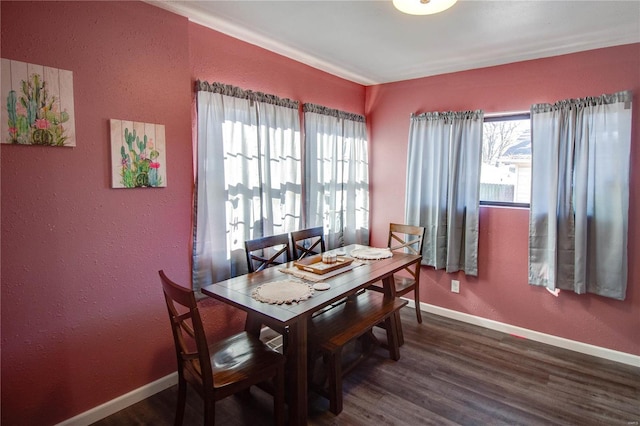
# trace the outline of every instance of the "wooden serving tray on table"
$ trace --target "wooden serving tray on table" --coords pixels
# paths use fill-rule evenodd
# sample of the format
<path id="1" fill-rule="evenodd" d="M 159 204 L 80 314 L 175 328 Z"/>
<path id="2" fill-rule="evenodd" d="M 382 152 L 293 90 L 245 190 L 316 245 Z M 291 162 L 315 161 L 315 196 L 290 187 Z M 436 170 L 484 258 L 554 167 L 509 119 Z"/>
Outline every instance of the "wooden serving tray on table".
<path id="1" fill-rule="evenodd" d="M 294 262 L 294 264 L 298 269 L 317 274 L 322 275 L 350 265 L 355 259 L 350 257 L 342 256 L 337 256 L 336 262 L 332 264 L 327 264 L 322 262 L 322 254 L 302 259 Z"/>

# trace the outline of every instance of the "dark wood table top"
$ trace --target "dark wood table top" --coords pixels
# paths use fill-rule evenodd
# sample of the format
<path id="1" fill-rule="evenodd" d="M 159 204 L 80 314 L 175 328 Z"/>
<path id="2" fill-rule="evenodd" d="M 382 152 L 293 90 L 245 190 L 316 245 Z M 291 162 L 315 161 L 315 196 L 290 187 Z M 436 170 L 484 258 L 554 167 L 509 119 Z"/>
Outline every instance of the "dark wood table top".
<path id="1" fill-rule="evenodd" d="M 257 315 L 269 323 L 274 322 L 284 325 L 288 325 L 338 300 L 387 277 L 409 265 L 421 260 L 421 256 L 399 253 L 394 253 L 393 257 L 368 262 L 330 278 L 325 281 L 331 285 L 330 289 L 321 291 L 315 290 L 314 295 L 306 300 L 290 304 L 271 304 L 258 301 L 252 298 L 252 291 L 262 284 L 276 281 L 297 279 L 291 275 L 282 272 L 278 269 L 294 266 L 292 263 L 278 267 L 274 267 L 255 273 L 240 276 L 207 286 L 202 288 L 202 293 Z M 333 251 L 344 251 L 348 256 L 353 249 L 365 246 L 351 245 L 342 249 L 338 249 Z"/>

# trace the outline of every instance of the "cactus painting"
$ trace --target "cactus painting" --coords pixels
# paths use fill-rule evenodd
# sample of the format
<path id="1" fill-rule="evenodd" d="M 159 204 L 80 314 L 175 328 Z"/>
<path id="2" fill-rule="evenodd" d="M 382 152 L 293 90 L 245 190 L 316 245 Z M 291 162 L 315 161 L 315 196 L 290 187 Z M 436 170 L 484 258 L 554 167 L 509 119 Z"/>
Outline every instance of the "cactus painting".
<path id="1" fill-rule="evenodd" d="M 165 142 L 165 130 L 164 125 L 135 122 L 115 119 L 110 119 L 111 137 L 112 181 L 112 188 L 131 188 L 166 187 L 166 165 Z"/>
<path id="2" fill-rule="evenodd" d="M 49 67 L 10 60 L 1 59 L 2 122 L 0 142 L 8 144 L 60 146 L 76 146 L 73 95 L 73 79 L 72 72 Z"/>

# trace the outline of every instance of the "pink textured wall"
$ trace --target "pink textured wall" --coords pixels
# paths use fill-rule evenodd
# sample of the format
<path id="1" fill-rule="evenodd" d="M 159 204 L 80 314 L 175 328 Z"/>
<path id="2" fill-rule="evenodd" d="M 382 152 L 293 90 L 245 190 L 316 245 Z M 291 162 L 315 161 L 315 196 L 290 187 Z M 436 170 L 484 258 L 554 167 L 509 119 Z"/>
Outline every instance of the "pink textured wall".
<path id="1" fill-rule="evenodd" d="M 634 92 L 628 250 L 629 256 L 628 291 L 626 301 L 617 301 L 597 296 L 563 292 L 556 298 L 544 289 L 527 285 L 528 209 L 484 207 L 480 211 L 479 277 L 467 277 L 463 274 L 448 274 L 423 266 L 421 278 L 421 301 L 449 309 L 631 354 L 640 355 L 640 264 L 637 253 L 640 248 L 640 230 L 638 224 L 640 209 L 640 134 L 637 126 L 640 121 L 640 44 L 623 46 L 401 82 L 367 88 L 366 112 L 371 126 L 372 213 L 373 245 L 386 245 L 386 229 L 390 221 L 404 221 L 404 196 L 409 118 L 412 112 L 483 109 L 486 113 L 528 111 L 531 104 L 578 97 L 592 96 L 629 89 Z M 450 293 L 450 279 L 460 279 L 461 294 Z"/>
<path id="2" fill-rule="evenodd" d="M 192 164 L 192 96 L 194 79 L 217 81 L 363 114 L 365 88 L 188 22 L 181 17 L 142 2 L 41 2 L 1 1 L 1 51 L 4 58 L 73 70 L 77 143 L 75 149 L 1 145 L 2 210 L 1 268 L 2 348 L 1 399 L 2 424 L 52 425 L 88 410 L 175 371 L 175 355 L 157 271 L 163 268 L 175 281 L 190 283 Z M 167 189 L 111 190 L 109 118 L 165 124 L 167 144 Z M 241 328 L 243 317 L 236 309 L 206 302 L 205 320 L 211 334 L 225 334 Z"/>
<path id="3" fill-rule="evenodd" d="M 274 94 L 282 98 L 288 98 L 305 103 L 312 103 L 359 114 L 364 114 L 365 88 L 360 85 L 341 79 L 300 63 L 275 54 L 196 24 L 189 25 L 191 69 L 194 81 L 198 79 L 211 82 L 220 82 L 251 90 Z"/>
<path id="4" fill-rule="evenodd" d="M 185 283 L 189 281 L 191 224 L 193 80 L 200 79 L 221 82 L 367 115 L 372 131 L 372 214 L 374 243 L 382 244 L 389 221 L 403 220 L 403 195 L 408 117 L 412 111 L 481 108 L 488 112 L 527 109 L 531 103 L 631 88 L 638 93 L 638 45 L 369 88 L 365 88 L 191 23 L 185 19 L 141 2 L 27 2 L 1 1 L 1 57 L 73 70 L 74 78 L 77 148 L 1 146 L 1 310 L 2 359 L 1 386 L 2 424 L 46 425 L 65 420 L 175 371 L 173 347 L 156 271 L 163 267 L 173 279 Z M 450 276 L 439 272 L 423 272 L 423 300 L 437 305 L 631 353 L 640 354 L 633 332 L 638 329 L 638 266 L 631 263 L 628 300 L 620 303 L 590 296 L 561 295 L 558 299 L 526 284 L 527 210 L 484 208 L 481 213 L 481 276 L 476 280 L 462 279 L 462 293 L 454 297 L 448 291 Z M 163 189 L 110 190 L 109 118 L 123 118 L 166 125 L 168 187 Z M 227 333 L 240 327 L 243 316 L 233 309 L 209 302 L 205 315 L 212 334 Z M 638 248 L 638 197 L 634 194 L 631 204 L 629 251 L 632 257 Z M 571 75 L 556 72 L 549 80 L 540 76 L 554 64 Z M 634 128 L 633 165 L 638 170 L 638 133 Z M 591 334 L 563 325 L 566 320 L 583 323 Z M 637 194 L 639 172 L 633 171 L 632 188 Z"/>
<path id="5" fill-rule="evenodd" d="M 2 57 L 73 71 L 77 147 L 71 148 L 2 145 L 2 424 L 45 425 L 62 421 L 170 373 L 175 364 L 157 269 L 170 269 L 177 280 L 189 279 L 190 204 L 191 172 L 190 95 L 187 42 L 187 20 L 140 2 L 2 2 Z M 167 189 L 111 189 L 109 121 L 112 117 L 166 125 Z"/>

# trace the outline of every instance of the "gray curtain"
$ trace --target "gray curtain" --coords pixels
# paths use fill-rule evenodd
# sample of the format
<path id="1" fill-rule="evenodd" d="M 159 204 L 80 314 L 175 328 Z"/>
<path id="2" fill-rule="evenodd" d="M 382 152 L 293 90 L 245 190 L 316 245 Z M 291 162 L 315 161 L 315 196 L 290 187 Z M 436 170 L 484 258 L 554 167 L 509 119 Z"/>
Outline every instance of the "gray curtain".
<path id="1" fill-rule="evenodd" d="M 574 291 L 579 294 L 592 293 L 620 300 L 625 298 L 627 283 L 627 249 L 632 92 L 626 91 L 598 97 L 566 100 L 553 104 L 538 104 L 531 107 L 532 131 L 532 187 L 529 240 L 529 284 L 547 287 L 551 292 L 558 289 Z"/>
<path id="2" fill-rule="evenodd" d="M 197 159 L 193 253 L 193 289 L 247 272 L 244 241 L 263 236 L 289 232 L 300 228 L 302 185 L 300 127 L 298 102 L 218 83 L 197 82 Z"/>
<path id="3" fill-rule="evenodd" d="M 323 226 L 325 230 L 325 239 L 329 249 L 355 243 L 369 245 L 369 205 L 368 140 L 365 120 L 363 116 L 312 104 L 304 104 L 305 150 L 305 222 L 307 227 Z"/>
<path id="4" fill-rule="evenodd" d="M 424 226 L 426 229 L 422 263 L 440 269 L 445 268 L 447 272 L 463 271 L 469 275 L 477 276 L 480 172 L 481 161 L 483 125 L 483 111 L 436 112 L 411 115 L 407 167 L 405 215 L 407 224 Z"/>

